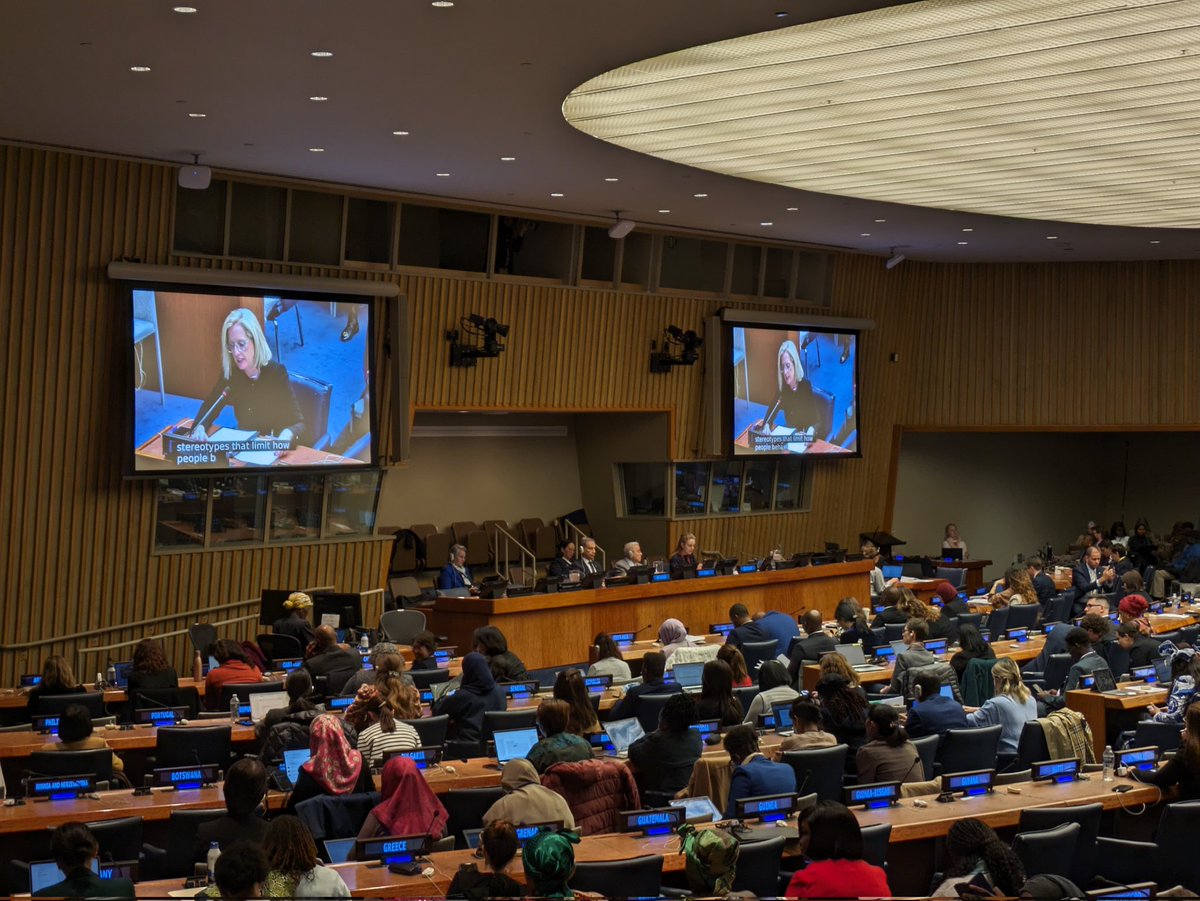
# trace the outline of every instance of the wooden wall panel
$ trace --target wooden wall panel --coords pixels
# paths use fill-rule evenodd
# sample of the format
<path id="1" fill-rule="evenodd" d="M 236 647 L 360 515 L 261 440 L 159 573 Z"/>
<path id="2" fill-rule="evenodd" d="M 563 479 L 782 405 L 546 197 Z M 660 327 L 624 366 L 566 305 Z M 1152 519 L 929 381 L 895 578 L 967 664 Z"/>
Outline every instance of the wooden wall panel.
<path id="1" fill-rule="evenodd" d="M 666 376 L 648 373 L 649 345 L 668 323 L 697 330 L 724 302 L 480 279 L 174 256 L 168 252 L 174 170 L 168 166 L 0 145 L 0 367 L 5 381 L 0 396 L 0 522 L 7 542 L 0 552 L 0 612 L 10 646 L 177 610 L 250 598 L 266 583 L 336 584 L 356 589 L 381 586 L 388 550 L 384 542 L 152 557 L 153 483 L 120 479 L 121 443 L 110 436 L 123 385 L 117 362 L 124 348 L 118 299 L 104 277 L 104 265 L 123 256 L 160 264 L 396 282 L 409 299 L 413 340 L 407 391 L 413 408 L 571 411 L 671 409 L 675 458 L 698 458 L 702 429 L 702 367 L 678 367 Z M 1188 262 L 964 265 L 907 263 L 888 272 L 878 257 L 839 255 L 833 260 L 832 314 L 866 317 L 878 323 L 860 344 L 863 401 L 860 412 L 862 460 L 815 461 L 809 513 L 705 518 L 667 523 L 669 532 L 696 531 L 703 545 L 744 557 L 774 546 L 809 549 L 828 539 L 850 544 L 860 530 L 888 525 L 888 488 L 894 436 L 897 428 L 1146 428 L 1196 423 L 1199 415 L 1200 264 Z M 450 370 L 444 333 L 470 312 L 511 324 L 507 352 L 470 370 Z M 392 407 L 382 329 L 376 334 L 385 454 Z M 0 680 L 30 666 L 8 651 L 0 658 Z M 795 309 L 787 304 L 737 304 L 764 309 Z"/>

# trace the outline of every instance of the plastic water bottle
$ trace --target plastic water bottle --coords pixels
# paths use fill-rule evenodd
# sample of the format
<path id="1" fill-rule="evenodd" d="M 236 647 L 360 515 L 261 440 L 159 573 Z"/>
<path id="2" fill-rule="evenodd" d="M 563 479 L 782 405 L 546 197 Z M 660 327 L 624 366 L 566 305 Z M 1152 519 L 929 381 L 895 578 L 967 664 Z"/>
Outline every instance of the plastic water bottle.
<path id="1" fill-rule="evenodd" d="M 230 705 L 230 719 L 232 724 L 236 724 L 239 719 L 239 715 L 240 699 L 236 694 L 231 698 Z"/>
<path id="2" fill-rule="evenodd" d="M 106 669 L 105 680 L 108 686 L 116 686 L 116 671 L 115 666 L 112 661 L 109 661 Z"/>
<path id="3" fill-rule="evenodd" d="M 98 690 L 103 691 L 105 687 L 104 678 L 104 674 L 101 672 L 97 672 L 95 679 L 95 688 Z"/>
<path id="4" fill-rule="evenodd" d="M 216 863 L 221 854 L 220 844 L 216 841 L 211 841 L 207 856 L 207 873 L 209 885 L 214 884 L 215 876 L 214 877 Z"/>
<path id="5" fill-rule="evenodd" d="M 359 647 L 361 655 L 366 655 L 369 651 L 370 646 L 369 637 L 365 632 L 360 636 Z"/>
<path id="6" fill-rule="evenodd" d="M 1102 776 L 1104 782 L 1113 781 L 1114 762 L 1115 756 L 1111 744 L 1105 747 L 1102 759 Z"/>

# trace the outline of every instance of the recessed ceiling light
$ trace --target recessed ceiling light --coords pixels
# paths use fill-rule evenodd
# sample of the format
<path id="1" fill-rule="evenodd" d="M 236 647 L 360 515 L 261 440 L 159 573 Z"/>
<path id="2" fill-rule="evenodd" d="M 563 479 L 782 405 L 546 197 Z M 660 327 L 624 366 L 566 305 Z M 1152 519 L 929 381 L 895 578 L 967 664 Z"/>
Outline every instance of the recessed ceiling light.
<path id="1" fill-rule="evenodd" d="M 785 210 L 790 212 L 793 211 L 797 211 L 800 209 L 797 207 L 789 207 Z"/>
<path id="2" fill-rule="evenodd" d="M 560 198 L 564 196 L 563 193 L 557 192 L 553 192 L 549 195 L 553 198 Z"/>
<path id="3" fill-rule="evenodd" d="M 333 56 L 333 52 L 326 50 L 315 50 L 310 53 L 310 55 L 315 58 L 329 58 Z"/>
<path id="4" fill-rule="evenodd" d="M 876 223 L 884 223 L 888 220 L 880 218 L 878 218 L 873 221 Z"/>
<path id="5" fill-rule="evenodd" d="M 451 174 L 447 172 L 437 172 L 439 173 L 435 173 L 436 177 L 450 177 Z"/>
<path id="6" fill-rule="evenodd" d="M 785 18 L 789 16 L 789 13 L 786 11 L 778 11 L 774 14 L 776 18 Z"/>
<path id="7" fill-rule="evenodd" d="M 669 214 L 671 211 L 668 209 L 660 209 L 659 208 L 658 213 L 663 214 Z"/>
<path id="8" fill-rule="evenodd" d="M 319 147 L 310 147 L 308 152 L 318 153 L 325 152 L 325 148 Z"/>
<path id="9" fill-rule="evenodd" d="M 1049 235 L 1045 237 L 1048 240 L 1057 240 L 1059 236 L 1055 235 Z"/>
<path id="10" fill-rule="evenodd" d="M 1162 242 L 1159 240 L 1150 240 L 1150 244 L 1155 245 L 1159 244 Z"/>
<path id="11" fill-rule="evenodd" d="M 504 156 L 499 159 L 506 162 L 514 161 L 517 159 L 512 156 Z"/>
<path id="12" fill-rule="evenodd" d="M 130 67 L 130 71 L 137 73 L 141 73 L 150 72 L 151 68 L 147 66 L 139 65 L 135 65 Z"/>
<path id="13" fill-rule="evenodd" d="M 760 221 L 760 226 L 764 227 L 768 227 L 773 226 L 773 222 L 771 221 L 762 221 L 761 223 Z"/>
<path id="14" fill-rule="evenodd" d="M 696 198 L 704 198 L 708 197 L 708 193 L 695 193 L 693 196 Z"/>
<path id="15" fill-rule="evenodd" d="M 973 228 L 962 228 L 961 231 L 965 233 L 969 233 L 973 232 Z"/>
<path id="16" fill-rule="evenodd" d="M 409 132 L 404 130 L 396 130 L 391 133 L 396 136 L 405 136 L 409 135 Z"/>
<path id="17" fill-rule="evenodd" d="M 189 112 L 188 115 L 191 118 L 205 118 L 207 114 L 200 112 Z"/>
<path id="18" fill-rule="evenodd" d="M 188 6 L 176 6 L 172 8 L 176 13 L 185 14 L 195 14 L 198 10 L 194 7 Z"/>
<path id="19" fill-rule="evenodd" d="M 957 242 L 959 246 L 964 246 L 968 244 L 968 242 L 966 241 L 961 241 Z"/>
<path id="20" fill-rule="evenodd" d="M 455 5 L 454 0 L 432 0 L 431 5 L 436 8 L 450 8 Z"/>
<path id="21" fill-rule="evenodd" d="M 620 178 L 614 177 L 605 177 L 604 180 L 606 182 L 618 182 Z"/>
<path id="22" fill-rule="evenodd" d="M 316 102 L 323 102 L 328 101 L 329 98 L 326 96 L 318 95 L 314 95 L 307 98 L 311 101 Z"/>
<path id="23" fill-rule="evenodd" d="M 867 237 L 871 236 L 871 233 L 860 233 L 860 237 Z"/>

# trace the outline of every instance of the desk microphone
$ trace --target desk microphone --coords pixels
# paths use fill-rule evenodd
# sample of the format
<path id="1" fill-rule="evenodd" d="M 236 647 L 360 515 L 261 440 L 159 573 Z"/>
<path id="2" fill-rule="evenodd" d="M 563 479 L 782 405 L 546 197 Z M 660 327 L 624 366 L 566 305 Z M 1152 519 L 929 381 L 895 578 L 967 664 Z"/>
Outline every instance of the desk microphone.
<path id="1" fill-rule="evenodd" d="M 633 633 L 634 637 L 635 637 L 645 631 L 652 628 L 653 624 L 651 623 L 637 630 Z"/>
<path id="2" fill-rule="evenodd" d="M 211 416 L 218 407 L 227 397 L 230 389 L 227 383 L 211 406 L 202 415 L 196 419 L 192 428 L 194 429 L 203 425 L 207 419 Z"/>
<path id="3" fill-rule="evenodd" d="M 772 420 L 782 406 L 782 393 L 780 393 L 766 415 L 762 419 L 764 432 L 770 430 Z"/>

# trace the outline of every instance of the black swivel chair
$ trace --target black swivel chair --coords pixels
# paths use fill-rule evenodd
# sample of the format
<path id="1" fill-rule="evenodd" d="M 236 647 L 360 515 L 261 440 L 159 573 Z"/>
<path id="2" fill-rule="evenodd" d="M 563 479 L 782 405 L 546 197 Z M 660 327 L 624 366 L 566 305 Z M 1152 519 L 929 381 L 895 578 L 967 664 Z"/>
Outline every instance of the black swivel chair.
<path id="1" fill-rule="evenodd" d="M 864 827 L 861 829 L 863 844 L 864 860 L 872 865 L 887 868 L 887 859 L 892 823 L 883 823 Z"/>
<path id="2" fill-rule="evenodd" d="M 821 800 L 831 800 L 840 801 L 843 796 L 843 784 L 848 746 L 840 744 L 833 747 L 811 750 L 785 751 L 782 756 L 782 761 L 792 767 L 795 774 L 798 793 L 815 792 Z"/>
<path id="3" fill-rule="evenodd" d="M 414 719 L 399 720 L 413 727 L 417 732 L 423 746 L 427 747 L 444 745 L 448 734 L 449 715 L 441 715 L 441 716 L 425 717 Z"/>
<path id="4" fill-rule="evenodd" d="M 773 659 L 777 656 L 778 640 L 772 639 L 767 641 L 743 643 L 740 649 L 745 660 L 748 673 L 757 681 L 757 669 L 762 662 Z"/>
<path id="5" fill-rule="evenodd" d="M 93 775 L 97 782 L 110 782 L 113 777 L 112 752 L 107 747 L 89 750 L 61 751 L 35 751 L 30 754 L 28 761 L 28 772 L 33 775 L 48 776 Z"/>
<path id="6" fill-rule="evenodd" d="M 492 740 L 495 731 L 532 727 L 536 726 L 536 707 L 499 711 L 485 711 L 483 722 L 483 741 Z"/>
<path id="7" fill-rule="evenodd" d="M 934 735 L 922 736 L 910 740 L 916 749 L 921 760 L 924 772 L 924 779 L 929 780 L 934 778 L 935 763 L 936 755 L 941 739 L 941 734 L 932 734 Z"/>
<path id="8" fill-rule="evenodd" d="M 982 627 L 983 614 L 979 613 L 961 613 L 956 616 L 958 629 L 965 625 L 972 625 L 978 628 Z"/>
<path id="9" fill-rule="evenodd" d="M 413 670 L 409 672 L 415 686 L 418 690 L 427 689 L 436 684 L 447 682 L 450 680 L 450 673 L 448 669 L 438 669 L 436 670 Z"/>
<path id="10" fill-rule="evenodd" d="M 996 762 L 1002 727 L 998 725 L 985 727 L 958 729 L 950 729 L 944 735 L 935 761 L 935 773 L 949 774 L 991 768 Z"/>
<path id="11" fill-rule="evenodd" d="M 661 892 L 663 856 L 649 855 L 625 860 L 577 863 L 574 874 L 569 881 L 570 887 L 581 891 L 595 892 L 607 898 L 658 898 Z"/>
<path id="12" fill-rule="evenodd" d="M 194 650 L 199 651 L 202 655 L 207 653 L 208 649 L 217 639 L 216 627 L 208 623 L 194 623 L 188 630 L 189 638 Z"/>
<path id="13" fill-rule="evenodd" d="M 157 730 L 156 747 L 153 766 L 160 768 L 187 766 L 202 764 L 216 765 L 223 770 L 228 768 L 232 757 L 231 736 L 231 726 L 227 724 L 201 727 L 162 727 Z"/>
<path id="14" fill-rule="evenodd" d="M 318 450 L 325 450 L 329 444 L 328 425 L 332 385 L 293 371 L 289 371 L 288 376 L 296 402 L 304 419 L 304 430 L 300 439 L 302 444 Z"/>
<path id="15" fill-rule="evenodd" d="M 1005 607 L 998 610 L 994 610 L 988 617 L 987 624 L 991 641 L 998 641 L 1004 639 L 1007 630 L 1011 607 Z"/>
<path id="16" fill-rule="evenodd" d="M 143 843 L 143 817 L 133 816 L 110 820 L 87 823 L 97 841 L 101 859 L 107 861 L 135 861 L 139 859 Z"/>
<path id="17" fill-rule="evenodd" d="M 1193 892 L 1200 892 L 1200 858 L 1195 849 L 1195 836 L 1200 833 L 1200 801 L 1170 803 L 1164 810 L 1156 830 L 1154 843 L 1107 838 L 1102 836 L 1097 839 L 1096 855 L 1098 876 L 1122 885 L 1151 881 L 1167 886 L 1182 885 Z"/>
<path id="18" fill-rule="evenodd" d="M 893 641 L 901 640 L 906 626 L 904 623 L 888 623 L 884 625 L 884 633 L 885 641 L 889 643 Z"/>
<path id="19" fill-rule="evenodd" d="M 1063 874 L 1078 886 L 1084 887 L 1090 885 L 1096 871 L 1096 841 L 1098 836 L 1103 808 L 1102 803 L 1061 808 L 1028 808 L 1021 811 L 1017 832 L 1024 833 L 1051 829 L 1066 824 L 1079 824 L 1080 830 L 1073 859 Z M 1031 870 L 1027 868 L 1027 873 L 1034 873 L 1039 871 Z"/>
<path id="20" fill-rule="evenodd" d="M 1017 772 L 1031 769 L 1033 763 L 1051 759 L 1050 753 L 1043 728 L 1038 721 L 1029 721 L 1024 724 L 1018 743 L 1017 760 L 1011 765 L 1010 770 Z"/>
<path id="21" fill-rule="evenodd" d="M 634 703 L 634 714 L 638 719 L 644 732 L 649 733 L 657 730 L 661 712 L 666 703 L 674 695 L 670 694 L 645 694 L 636 696 Z"/>
<path id="22" fill-rule="evenodd" d="M 505 795 L 501 787 L 489 788 L 453 789 L 438 796 L 448 815 L 446 834 L 455 837 L 457 847 L 461 849 L 467 847 L 463 830 L 482 828 L 482 817 L 494 803 Z"/>
<path id="23" fill-rule="evenodd" d="M 745 842 L 740 846 L 733 887 L 734 892 L 750 892 L 758 897 L 773 897 L 782 894 L 779 890 L 781 859 L 786 837 L 781 835 L 761 841 Z"/>
<path id="24" fill-rule="evenodd" d="M 289 635 L 273 633 L 263 633 L 256 636 L 256 641 L 269 665 L 273 666 L 276 661 L 302 658 L 304 650 L 301 646 L 300 641 L 293 636 Z"/>
<path id="25" fill-rule="evenodd" d="M 1013 840 L 1012 849 L 1021 860 L 1026 873 L 1033 874 L 1049 874 L 1071 879 L 1076 849 L 1083 829 L 1078 822 L 1068 822 L 1056 827 L 1037 831 L 1020 833 Z"/>
<path id="26" fill-rule="evenodd" d="M 1177 750 L 1181 743 L 1180 725 L 1172 723 L 1160 723 L 1144 719 L 1136 724 L 1132 747 L 1140 747 L 1155 746 L 1164 752 Z"/>
<path id="27" fill-rule="evenodd" d="M 1041 609 L 1039 604 L 1022 604 L 1009 607 L 1007 629 L 1019 628 L 1034 628 L 1037 624 Z"/>
<path id="28" fill-rule="evenodd" d="M 36 697 L 29 705 L 28 710 L 29 716 L 60 715 L 64 713 L 67 707 L 74 705 L 80 705 L 86 708 L 93 719 L 105 717 L 106 714 L 102 692 L 86 692 L 81 693 L 58 695 L 43 695 Z"/>
<path id="29" fill-rule="evenodd" d="M 948 582 L 957 590 L 961 591 L 964 588 L 967 569 L 959 567 L 937 567 L 934 574 L 934 578 Z"/>
<path id="30" fill-rule="evenodd" d="M 146 873 L 144 877 L 149 879 L 186 877 L 192 875 L 194 868 L 194 846 L 196 833 L 200 825 L 224 816 L 226 812 L 223 808 L 203 810 L 172 810 L 168 821 L 165 848 L 146 844 L 142 847 L 144 866 Z"/>
<path id="31" fill-rule="evenodd" d="M 733 696 L 738 699 L 742 707 L 743 712 L 748 711 L 754 699 L 760 692 L 759 686 L 755 685 L 733 688 Z"/>

